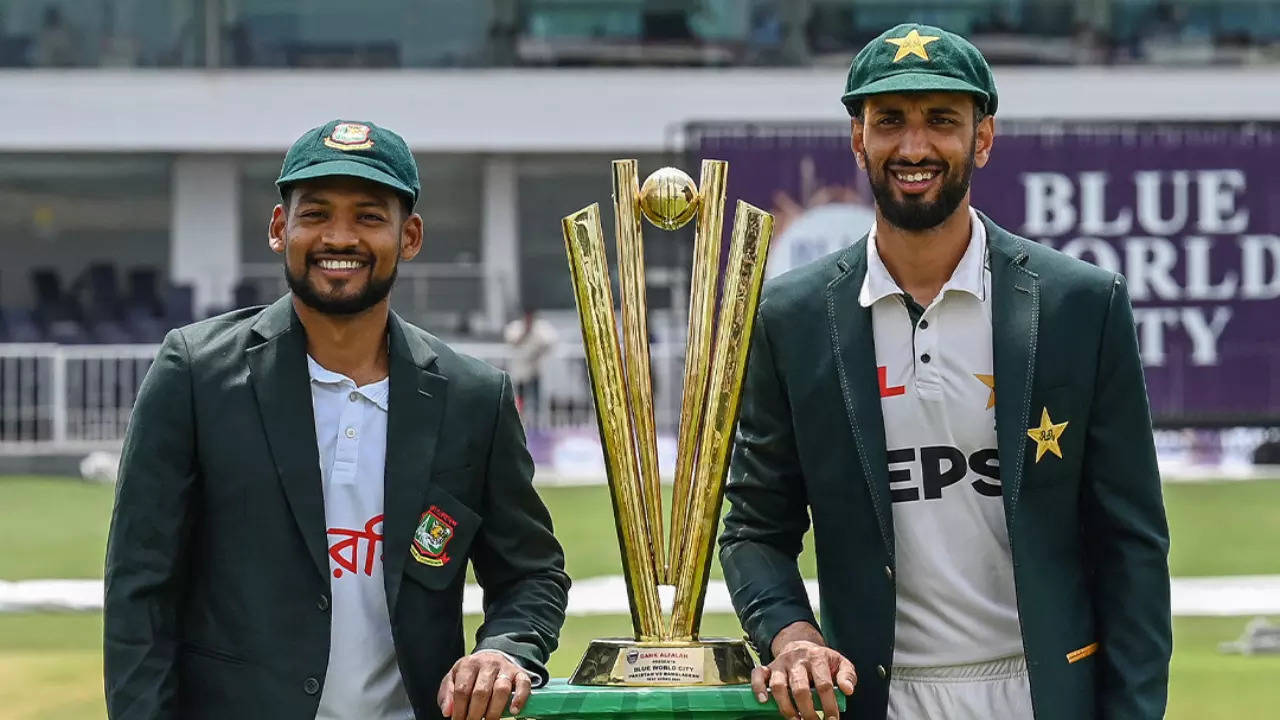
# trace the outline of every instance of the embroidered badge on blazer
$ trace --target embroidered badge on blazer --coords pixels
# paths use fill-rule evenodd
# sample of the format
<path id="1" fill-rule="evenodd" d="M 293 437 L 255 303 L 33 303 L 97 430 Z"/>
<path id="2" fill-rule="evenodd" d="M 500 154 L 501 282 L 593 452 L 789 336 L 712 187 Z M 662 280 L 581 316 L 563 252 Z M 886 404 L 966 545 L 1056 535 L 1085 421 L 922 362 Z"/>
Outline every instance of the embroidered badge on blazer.
<path id="1" fill-rule="evenodd" d="M 1061 459 L 1063 457 L 1059 442 L 1060 438 L 1069 424 L 1068 422 L 1052 423 L 1047 407 L 1042 409 L 1042 414 L 1039 427 L 1028 428 L 1027 433 L 1030 438 L 1036 442 L 1036 450 L 1035 461 L 1037 464 L 1046 453 L 1051 453 Z"/>
<path id="2" fill-rule="evenodd" d="M 448 563 L 451 559 L 446 552 L 446 547 L 454 535 L 458 523 L 454 518 L 433 504 L 421 517 L 411 542 L 410 553 L 417 562 L 430 566 L 439 567 Z"/>

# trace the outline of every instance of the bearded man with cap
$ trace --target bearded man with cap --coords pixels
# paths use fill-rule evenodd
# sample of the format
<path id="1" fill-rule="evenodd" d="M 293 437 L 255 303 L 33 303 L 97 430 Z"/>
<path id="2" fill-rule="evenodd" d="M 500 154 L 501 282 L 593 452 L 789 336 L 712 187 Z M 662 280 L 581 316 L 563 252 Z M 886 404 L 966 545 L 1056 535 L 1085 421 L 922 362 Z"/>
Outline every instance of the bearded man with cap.
<path id="1" fill-rule="evenodd" d="M 570 586 L 548 512 L 531 485 L 533 469 L 507 374 L 462 354 L 388 310 L 398 264 L 412 259 L 423 245 L 423 219 L 413 211 L 420 190 L 416 161 L 399 135 L 371 123 L 334 121 L 305 133 L 288 151 L 277 183 L 282 199 L 269 220 L 269 245 L 280 255 L 291 292 L 268 307 L 241 310 L 169 332 L 141 387 L 123 450 L 106 562 L 105 675 L 108 715 L 115 720 L 181 718 L 299 720 L 497 719 L 522 705 L 532 686 L 546 681 L 545 661 L 556 645 Z M 484 591 L 485 618 L 472 653 L 464 656 L 462 601 L 468 561 Z"/>
<path id="2" fill-rule="evenodd" d="M 1009 233 L 969 205 L 970 177 L 993 153 L 998 94 L 988 63 L 969 41 L 935 27 L 904 23 L 880 35 L 855 56 L 842 99 L 852 119 L 851 147 L 875 194 L 876 220 L 868 235 L 849 247 L 767 282 L 758 312 L 726 496 L 730 502 L 719 553 L 737 614 L 765 663 L 752 677 L 759 700 L 772 693 L 786 717 L 816 718 L 809 688 L 816 687 L 828 718 L 836 714 L 833 686 L 848 694 L 852 718 L 1161 719 L 1165 710 L 1171 641 L 1166 525 L 1141 362 L 1124 278 Z M 815 619 L 796 562 L 812 517 L 822 624 Z"/>

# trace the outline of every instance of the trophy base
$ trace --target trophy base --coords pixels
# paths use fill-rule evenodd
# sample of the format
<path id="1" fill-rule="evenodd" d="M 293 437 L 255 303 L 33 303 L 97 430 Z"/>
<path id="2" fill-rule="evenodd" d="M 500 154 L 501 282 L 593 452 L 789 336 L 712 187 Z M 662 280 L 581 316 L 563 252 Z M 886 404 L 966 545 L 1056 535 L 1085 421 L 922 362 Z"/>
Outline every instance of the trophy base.
<path id="1" fill-rule="evenodd" d="M 736 685 L 749 683 L 754 663 L 745 641 L 726 638 L 708 638 L 690 642 L 667 641 L 644 642 L 628 638 L 603 638 L 591 641 L 582 660 L 569 681 L 569 685 L 592 686 L 627 686 L 636 687 Z"/>

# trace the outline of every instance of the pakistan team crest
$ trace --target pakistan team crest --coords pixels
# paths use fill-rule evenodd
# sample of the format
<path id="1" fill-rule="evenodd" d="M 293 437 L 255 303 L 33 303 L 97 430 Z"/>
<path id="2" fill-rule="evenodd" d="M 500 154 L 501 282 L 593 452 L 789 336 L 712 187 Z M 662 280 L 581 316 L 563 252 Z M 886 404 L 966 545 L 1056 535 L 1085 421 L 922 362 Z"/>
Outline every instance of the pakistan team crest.
<path id="1" fill-rule="evenodd" d="M 447 564 L 451 559 L 446 552 L 446 547 L 454 535 L 457 522 L 447 513 L 433 505 L 421 517 L 411 543 L 410 552 L 415 560 L 426 565 L 437 567 Z"/>

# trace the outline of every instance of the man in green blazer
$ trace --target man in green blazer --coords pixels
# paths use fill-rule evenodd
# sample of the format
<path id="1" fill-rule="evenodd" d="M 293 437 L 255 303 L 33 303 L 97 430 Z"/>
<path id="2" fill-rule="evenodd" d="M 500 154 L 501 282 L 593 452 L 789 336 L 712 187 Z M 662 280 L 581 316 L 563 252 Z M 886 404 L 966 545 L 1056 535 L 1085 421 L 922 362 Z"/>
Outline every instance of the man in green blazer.
<path id="1" fill-rule="evenodd" d="M 388 296 L 400 261 L 413 258 L 422 246 L 423 219 L 412 211 L 420 190 L 416 163 L 400 136 L 370 123 L 333 121 L 302 136 L 287 153 L 278 183 L 282 198 L 269 223 L 269 243 L 281 255 L 292 292 L 268 307 L 241 310 L 169 332 L 140 390 L 125 443 L 106 559 L 105 676 L 108 712 L 112 719 L 238 719 L 494 720 L 524 703 L 531 686 L 546 681 L 545 661 L 556 645 L 570 585 L 548 512 L 531 485 L 533 468 L 506 374 L 462 354 L 390 312 Z M 465 655 L 461 606 L 469 561 L 484 592 L 485 617 L 471 655 Z"/>
<path id="2" fill-rule="evenodd" d="M 863 49 L 852 63 L 843 100 L 852 116 L 852 150 L 874 189 L 877 217 L 869 234 L 852 246 L 770 281 L 759 308 L 729 479 L 720 557 L 738 616 L 766 664 L 752 679 L 760 700 L 772 691 L 785 717 L 817 717 L 808 690 L 815 686 L 828 717 L 835 714 L 833 686 L 849 695 L 849 714 L 854 718 L 1114 719 L 1155 720 L 1164 716 L 1171 642 L 1166 526 L 1141 363 L 1124 278 L 1008 233 L 969 206 L 969 179 L 993 151 L 997 91 L 987 62 L 967 40 L 934 27 L 909 24 L 890 29 Z M 813 614 L 796 562 L 812 518 L 822 625 Z"/>

